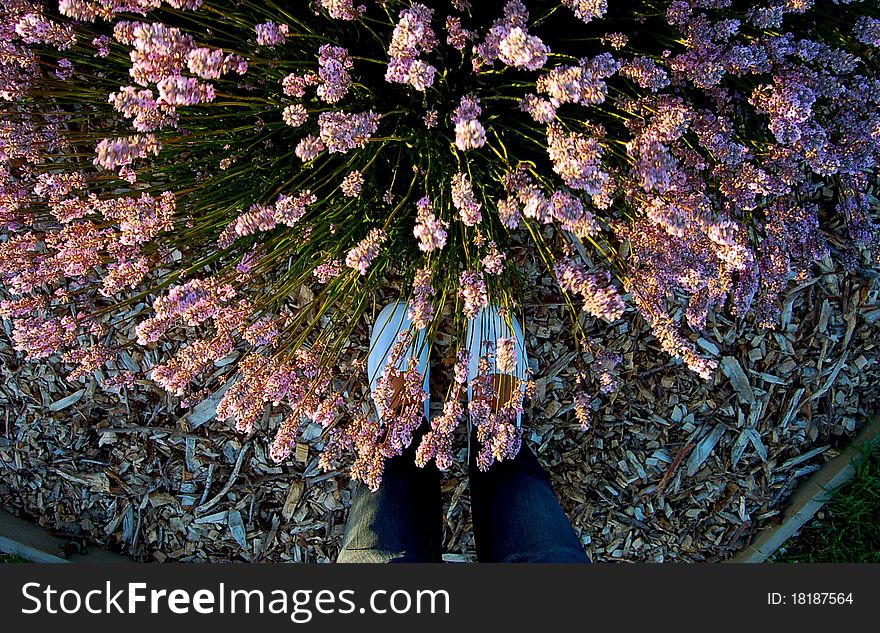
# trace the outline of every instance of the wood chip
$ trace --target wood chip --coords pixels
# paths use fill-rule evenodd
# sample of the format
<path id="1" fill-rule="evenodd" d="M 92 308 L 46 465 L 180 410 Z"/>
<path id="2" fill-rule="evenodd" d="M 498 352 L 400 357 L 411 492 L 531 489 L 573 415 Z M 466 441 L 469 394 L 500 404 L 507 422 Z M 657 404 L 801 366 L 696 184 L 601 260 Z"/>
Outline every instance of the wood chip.
<path id="1" fill-rule="evenodd" d="M 284 501 L 281 513 L 286 521 L 290 520 L 302 496 L 304 489 L 304 483 L 299 479 L 294 479 L 291 483 Z"/>
<path id="2" fill-rule="evenodd" d="M 63 410 L 80 401 L 86 391 L 85 389 L 80 389 L 75 392 L 65 397 L 53 402 L 48 406 L 49 410 L 55 412 Z"/>
<path id="3" fill-rule="evenodd" d="M 59 469 L 54 471 L 60 476 L 66 480 L 86 486 L 92 490 L 105 493 L 110 491 L 110 481 L 106 474 L 102 473 L 70 473 Z"/>
<path id="4" fill-rule="evenodd" d="M 296 461 L 301 463 L 305 463 L 308 461 L 309 453 L 309 448 L 308 444 L 300 443 L 296 443 L 295 456 Z"/>
<path id="5" fill-rule="evenodd" d="M 727 429 L 723 424 L 717 424 L 697 445 L 687 462 L 687 475 L 692 476 L 703 464 L 708 458 Z"/>
<path id="6" fill-rule="evenodd" d="M 741 365 L 737 359 L 731 356 L 726 356 L 722 358 L 720 366 L 724 374 L 731 382 L 738 395 L 740 402 L 749 403 L 754 400 L 754 393 L 747 377 Z"/>
<path id="7" fill-rule="evenodd" d="M 227 520 L 227 524 L 234 540 L 243 548 L 247 548 L 247 544 L 246 533 L 242 516 L 238 510 L 232 510 L 228 512 Z"/>

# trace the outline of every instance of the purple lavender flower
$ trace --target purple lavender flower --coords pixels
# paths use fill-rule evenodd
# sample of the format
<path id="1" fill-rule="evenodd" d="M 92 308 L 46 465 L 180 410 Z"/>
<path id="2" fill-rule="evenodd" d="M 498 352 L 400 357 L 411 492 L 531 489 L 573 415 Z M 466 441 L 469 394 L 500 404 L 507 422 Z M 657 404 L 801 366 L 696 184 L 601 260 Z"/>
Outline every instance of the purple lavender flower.
<path id="1" fill-rule="evenodd" d="M 434 316 L 434 311 L 432 299 L 435 293 L 432 283 L 432 272 L 426 267 L 418 270 L 413 280 L 412 287 L 412 292 L 413 296 L 410 302 L 408 310 L 408 318 L 411 319 L 415 327 L 420 330 L 426 328 L 431 322 Z"/>
<path id="2" fill-rule="evenodd" d="M 595 19 L 603 16 L 607 11 L 608 0 L 563 0 L 563 4 L 574 12 L 576 16 L 586 23 L 588 23 Z"/>
<path id="3" fill-rule="evenodd" d="M 364 179 L 362 174 L 359 170 L 354 170 L 345 176 L 340 187 L 343 193 L 346 197 L 355 198 L 359 196 L 361 192 Z"/>
<path id="4" fill-rule="evenodd" d="M 308 135 L 299 142 L 295 150 L 295 154 L 304 162 L 310 161 L 317 157 L 326 147 L 321 139 L 315 135 Z"/>
<path id="5" fill-rule="evenodd" d="M 324 44 L 319 50 L 319 69 L 318 73 L 319 83 L 317 94 L 322 101 L 329 104 L 334 104 L 341 101 L 353 83 L 347 70 L 352 68 L 353 64 L 346 49 L 341 47 L 332 46 Z"/>
<path id="6" fill-rule="evenodd" d="M 448 222 L 440 220 L 434 215 L 431 201 L 427 196 L 418 201 L 417 206 L 418 210 L 416 224 L 413 231 L 414 235 L 419 241 L 419 249 L 425 252 L 430 252 L 434 250 L 442 249 L 446 243 L 447 235 Z"/>
<path id="7" fill-rule="evenodd" d="M 461 274 L 459 281 L 459 295 L 463 302 L 462 312 L 465 317 L 471 319 L 476 317 L 482 309 L 488 305 L 488 290 L 485 281 L 481 272 L 475 271 L 466 271 Z"/>
<path id="8" fill-rule="evenodd" d="M 373 112 L 353 113 L 349 114 L 341 111 L 322 112 L 318 118 L 321 141 L 330 153 L 345 153 L 357 147 L 365 147 L 370 138 L 377 130 L 380 117 Z"/>
<path id="9" fill-rule="evenodd" d="M 326 10 L 331 18 L 349 21 L 359 19 L 367 9 L 364 5 L 354 6 L 353 0 L 317 0 L 319 5 Z"/>
<path id="10" fill-rule="evenodd" d="M 462 222 L 469 226 L 473 226 L 479 223 L 482 218 L 481 212 L 482 204 L 476 201 L 470 179 L 465 173 L 459 173 L 452 177 L 451 190 L 453 204 L 459 212 Z"/>
<path id="11" fill-rule="evenodd" d="M 371 264 L 379 252 L 381 244 L 387 239 L 387 234 L 382 229 L 374 228 L 368 234 L 360 243 L 348 252 L 345 262 L 347 266 L 356 270 L 362 275 L 366 275 L 368 269 Z"/>
<path id="12" fill-rule="evenodd" d="M 257 37 L 256 38 L 257 44 L 264 46 L 273 47 L 277 45 L 284 44 L 290 28 L 285 24 L 277 24 L 270 21 L 265 23 L 259 24 L 255 27 Z"/>
<path id="13" fill-rule="evenodd" d="M 285 107 L 282 111 L 282 118 L 286 124 L 292 127 L 298 127 L 305 123 L 308 119 L 308 112 L 302 104 L 293 104 Z"/>
<path id="14" fill-rule="evenodd" d="M 546 64 L 549 48 L 537 37 L 529 34 L 522 28 L 516 27 L 511 29 L 500 39 L 498 46 L 498 56 L 501 61 L 516 68 L 531 70 L 538 70 Z"/>

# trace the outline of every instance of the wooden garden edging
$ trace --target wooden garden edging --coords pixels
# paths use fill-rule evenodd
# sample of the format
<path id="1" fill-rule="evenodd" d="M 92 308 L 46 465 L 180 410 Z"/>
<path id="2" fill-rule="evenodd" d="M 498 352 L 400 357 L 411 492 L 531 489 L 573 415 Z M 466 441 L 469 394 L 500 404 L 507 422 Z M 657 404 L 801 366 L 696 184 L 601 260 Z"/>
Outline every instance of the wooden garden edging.
<path id="1" fill-rule="evenodd" d="M 55 536 L 48 531 L 36 525 L 0 510 L 0 552 L 17 556 L 31 562 L 42 563 L 61 563 L 82 562 L 105 563 L 133 563 L 133 560 L 93 545 L 85 549 L 84 553 L 73 552 L 64 557 L 65 545 L 69 544 L 69 539 Z"/>

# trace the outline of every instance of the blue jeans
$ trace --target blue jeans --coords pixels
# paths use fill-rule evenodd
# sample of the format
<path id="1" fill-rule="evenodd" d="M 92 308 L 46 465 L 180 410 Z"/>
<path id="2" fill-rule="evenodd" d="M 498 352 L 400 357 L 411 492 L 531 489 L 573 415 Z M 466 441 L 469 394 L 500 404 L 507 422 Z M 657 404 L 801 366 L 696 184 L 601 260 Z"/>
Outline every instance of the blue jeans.
<path id="1" fill-rule="evenodd" d="M 495 463 L 486 473 L 478 469 L 472 452 L 469 470 L 474 531 L 478 561 L 483 562 L 538 563 L 586 563 L 590 561 L 553 491 L 549 479 L 524 441 L 516 459 Z M 442 562 L 442 503 L 439 471 L 432 463 L 421 469 L 414 464 L 414 452 L 419 440 L 418 436 L 403 454 L 388 460 L 380 489 L 374 493 L 360 483 L 351 507 L 337 563 Z"/>

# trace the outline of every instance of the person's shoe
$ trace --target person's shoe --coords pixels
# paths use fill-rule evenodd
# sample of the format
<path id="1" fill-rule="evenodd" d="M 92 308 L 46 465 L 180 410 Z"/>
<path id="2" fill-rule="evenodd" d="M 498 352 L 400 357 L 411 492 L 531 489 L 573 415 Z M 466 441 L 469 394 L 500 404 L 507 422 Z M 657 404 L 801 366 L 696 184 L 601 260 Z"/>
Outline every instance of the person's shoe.
<path id="1" fill-rule="evenodd" d="M 525 391 L 525 382 L 528 372 L 528 362 L 523 331 L 517 319 L 511 314 L 506 318 L 502 316 L 496 306 L 491 305 L 481 310 L 474 319 L 469 320 L 465 344 L 470 354 L 470 362 L 468 372 L 468 403 L 473 399 L 473 380 L 478 376 L 478 365 L 480 357 L 492 354 L 489 360 L 492 374 L 504 374 L 513 376 L 516 382 L 512 388 Z M 513 339 L 515 367 L 502 369 L 498 367 L 497 348 L 498 339 Z M 517 426 L 521 427 L 521 414 L 517 414 Z M 506 403 L 500 402 L 501 407 Z"/>
<path id="2" fill-rule="evenodd" d="M 397 363 L 397 368 L 402 371 L 409 370 L 409 362 L 418 362 L 418 372 L 424 375 L 423 387 L 426 393 L 424 408 L 425 420 L 429 420 L 429 347 L 426 342 L 426 330 L 416 330 L 407 314 L 408 306 L 404 301 L 396 301 L 385 306 L 378 316 L 370 336 L 370 348 L 367 360 L 367 371 L 371 394 L 375 392 L 376 385 L 389 361 L 390 352 L 397 342 L 399 334 L 412 328 L 412 339 L 407 348 Z"/>

